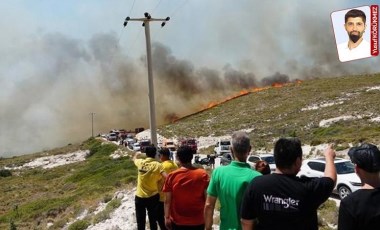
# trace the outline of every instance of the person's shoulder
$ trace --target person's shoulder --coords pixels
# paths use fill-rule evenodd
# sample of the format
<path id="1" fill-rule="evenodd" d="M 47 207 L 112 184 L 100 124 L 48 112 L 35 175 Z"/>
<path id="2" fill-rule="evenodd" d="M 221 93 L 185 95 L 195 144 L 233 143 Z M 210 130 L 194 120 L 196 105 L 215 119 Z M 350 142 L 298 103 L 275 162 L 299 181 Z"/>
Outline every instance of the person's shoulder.
<path id="1" fill-rule="evenodd" d="M 271 181 L 276 179 L 278 175 L 274 174 L 262 175 L 261 173 L 257 172 L 258 174 L 258 176 L 255 172 L 254 176 L 255 175 L 252 181 L 255 181 L 255 183 L 266 183 L 267 181 Z"/>
<path id="2" fill-rule="evenodd" d="M 363 189 L 360 189 L 356 191 L 355 192 L 350 194 L 343 199 L 341 200 L 340 205 L 343 206 L 351 206 L 355 204 L 356 204 L 362 200 L 363 196 L 366 196 L 363 193 Z"/>
<path id="3" fill-rule="evenodd" d="M 169 167 L 173 165 L 175 165 L 175 163 L 174 162 L 170 160 L 165 160 L 167 161 L 162 162 L 162 164 L 164 167 L 168 166 Z"/>
<path id="4" fill-rule="evenodd" d="M 209 177 L 209 175 L 205 169 L 201 168 L 195 168 L 197 169 L 193 170 L 193 173 L 201 176 L 205 176 Z"/>
<path id="5" fill-rule="evenodd" d="M 263 175 L 263 174 L 258 171 L 254 170 L 250 170 L 252 171 L 251 175 L 254 177 L 264 176 Z M 270 175 L 269 173 L 268 175 Z"/>
<path id="6" fill-rule="evenodd" d="M 348 48 L 348 42 L 346 41 L 347 42 L 339 43 L 337 46 L 338 49 L 343 49 Z"/>
<path id="7" fill-rule="evenodd" d="M 361 43 L 362 46 L 366 48 L 370 49 L 370 44 L 367 40 L 363 39 Z"/>

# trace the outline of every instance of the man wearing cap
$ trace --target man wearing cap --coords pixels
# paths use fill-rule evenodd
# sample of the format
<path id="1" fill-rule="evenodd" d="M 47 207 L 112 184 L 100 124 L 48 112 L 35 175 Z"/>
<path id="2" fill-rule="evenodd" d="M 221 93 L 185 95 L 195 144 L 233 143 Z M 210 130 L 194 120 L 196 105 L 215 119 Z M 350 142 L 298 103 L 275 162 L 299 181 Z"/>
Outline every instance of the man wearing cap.
<path id="1" fill-rule="evenodd" d="M 360 146 L 351 148 L 348 153 L 351 160 L 355 165 L 355 171 L 361 180 L 363 185 L 361 189 L 349 195 L 341 201 L 339 211 L 338 230 L 352 230 L 356 229 L 365 230 L 380 229 L 380 151 L 375 145 L 369 144 L 363 144 Z"/>

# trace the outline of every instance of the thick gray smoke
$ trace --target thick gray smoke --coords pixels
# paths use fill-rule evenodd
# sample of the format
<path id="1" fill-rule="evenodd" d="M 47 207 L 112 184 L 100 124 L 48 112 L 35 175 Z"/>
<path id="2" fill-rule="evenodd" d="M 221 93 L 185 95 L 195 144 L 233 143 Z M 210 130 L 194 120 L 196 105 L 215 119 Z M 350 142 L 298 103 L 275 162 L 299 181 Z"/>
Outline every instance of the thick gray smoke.
<path id="1" fill-rule="evenodd" d="M 80 40 L 64 34 L 47 32 L 28 37 L 27 42 L 9 46 L 4 51 L 0 67 L 0 156 L 21 154 L 64 145 L 83 140 L 91 135 L 91 113 L 95 113 L 94 120 L 94 130 L 95 134 L 115 128 L 132 129 L 136 127 L 149 127 L 149 107 L 147 81 L 146 57 L 132 58 L 118 42 L 118 36 L 113 33 L 103 33 L 94 35 L 88 40 Z M 338 61 L 333 33 L 331 27 L 330 14 L 333 10 L 340 9 L 339 2 L 326 4 L 309 3 L 310 10 L 306 9 L 303 4 L 277 1 L 276 6 L 282 9 L 273 14 L 272 2 L 243 1 L 240 10 L 248 9 L 245 13 L 226 15 L 222 4 L 207 11 L 208 19 L 193 28 L 199 35 L 199 46 L 191 47 L 195 52 L 189 52 L 184 59 L 176 56 L 174 41 L 166 43 L 153 43 L 152 49 L 156 102 L 157 124 L 163 124 L 179 117 L 193 113 L 205 107 L 209 102 L 221 100 L 243 89 L 308 78 L 326 76 L 338 76 L 348 74 L 371 73 L 379 71 L 378 58 L 342 63 Z M 175 19 L 164 34 L 174 37 L 171 33 L 185 33 L 189 28 L 177 26 Z M 221 68 L 210 67 L 209 63 L 220 63 Z M 10 36 L 0 38 L 0 41 L 11 40 Z M 175 32 L 170 32 L 173 27 L 177 28 Z M 181 17 L 176 18 L 180 24 Z M 183 47 L 189 46 L 184 42 Z M 245 26 L 242 30 L 241 23 Z"/>

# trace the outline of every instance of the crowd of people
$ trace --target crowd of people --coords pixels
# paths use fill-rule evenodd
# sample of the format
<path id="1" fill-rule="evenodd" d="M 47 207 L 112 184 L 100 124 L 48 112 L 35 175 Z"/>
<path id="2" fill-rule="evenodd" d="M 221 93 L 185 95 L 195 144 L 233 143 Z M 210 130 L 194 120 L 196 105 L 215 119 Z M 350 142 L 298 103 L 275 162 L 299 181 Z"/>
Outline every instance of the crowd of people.
<path id="1" fill-rule="evenodd" d="M 177 151 L 176 162 L 170 160 L 170 152 L 166 149 L 159 149 L 160 162 L 155 160 L 156 150 L 155 146 L 146 147 L 146 158 L 140 159 L 135 154 L 134 161 L 138 169 L 138 177 L 135 201 L 137 225 L 139 230 L 145 229 L 146 212 L 148 213 L 149 225 L 152 230 L 158 229 L 189 230 L 212 230 L 215 207 L 220 206 L 220 229 L 240 229 L 247 230 L 256 229 L 261 230 L 268 229 L 275 230 L 279 229 L 310 230 L 318 229 L 317 208 L 329 198 L 336 184 L 337 176 L 334 161 L 336 155 L 331 145 L 326 148 L 324 152 L 326 164 L 323 178 L 301 178 L 296 176 L 302 166 L 302 154 L 301 141 L 297 138 L 281 138 L 276 141 L 274 148 L 276 171 L 270 174 L 269 165 L 265 162 L 256 162 L 256 169 L 252 169 L 246 161 L 251 151 L 250 137 L 244 132 L 239 131 L 232 134 L 231 151 L 234 159 L 229 165 L 218 167 L 212 170 L 211 176 L 202 168 L 193 167 L 192 162 L 194 152 L 190 147 L 182 146 Z M 355 166 L 355 170 L 363 184 L 362 189 L 353 193 L 342 200 L 339 210 L 338 230 L 365 229 L 377 229 L 380 225 L 380 151 L 375 145 L 363 144 L 349 150 L 348 155 Z"/>

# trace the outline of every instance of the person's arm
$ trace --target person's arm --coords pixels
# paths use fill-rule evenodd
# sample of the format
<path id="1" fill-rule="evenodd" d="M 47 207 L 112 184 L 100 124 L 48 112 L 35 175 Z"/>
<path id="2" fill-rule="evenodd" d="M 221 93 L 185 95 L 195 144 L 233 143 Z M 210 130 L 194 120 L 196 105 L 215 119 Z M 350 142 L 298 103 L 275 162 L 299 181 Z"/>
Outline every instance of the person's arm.
<path id="1" fill-rule="evenodd" d="M 331 143 L 326 149 L 324 153 L 325 157 L 326 163 L 324 174 L 325 177 L 329 177 L 330 178 L 334 181 L 334 186 L 336 183 L 337 177 L 336 168 L 334 163 L 335 155 L 336 157 L 335 152 L 332 148 L 332 147 Z"/>
<path id="2" fill-rule="evenodd" d="M 164 171 L 162 172 L 161 173 L 161 174 L 164 179 L 168 177 L 167 176 L 168 174 Z"/>
<path id="3" fill-rule="evenodd" d="M 241 220 L 242 230 L 254 230 L 254 220 L 249 220 L 241 218 Z"/>
<path id="4" fill-rule="evenodd" d="M 213 217 L 215 205 L 217 198 L 212 196 L 208 195 L 206 201 L 204 209 L 205 226 L 205 230 L 212 230 L 213 221 Z"/>
<path id="5" fill-rule="evenodd" d="M 172 225 L 170 217 L 170 208 L 172 196 L 172 193 L 170 192 L 165 192 L 165 196 L 164 209 L 165 225 L 168 230 L 171 230 L 172 226 L 170 225 Z"/>
<path id="6" fill-rule="evenodd" d="M 137 157 L 141 155 L 141 154 L 137 152 L 133 155 L 133 161 L 134 161 L 139 158 Z"/>

